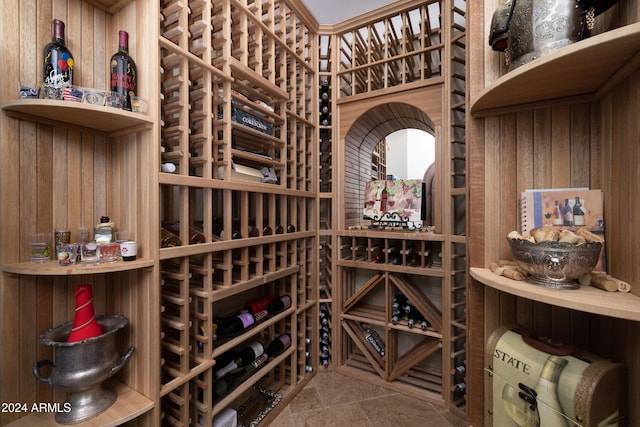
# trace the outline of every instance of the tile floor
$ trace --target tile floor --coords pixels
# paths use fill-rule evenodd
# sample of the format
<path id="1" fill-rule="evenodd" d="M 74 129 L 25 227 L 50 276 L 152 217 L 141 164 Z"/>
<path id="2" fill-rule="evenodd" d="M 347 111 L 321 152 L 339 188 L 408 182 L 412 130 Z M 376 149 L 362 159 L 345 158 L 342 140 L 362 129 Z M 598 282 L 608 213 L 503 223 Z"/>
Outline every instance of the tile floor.
<path id="1" fill-rule="evenodd" d="M 276 418 L 269 427 L 462 427 L 467 426 L 466 421 L 438 406 L 353 378 L 335 372 L 319 372 Z"/>

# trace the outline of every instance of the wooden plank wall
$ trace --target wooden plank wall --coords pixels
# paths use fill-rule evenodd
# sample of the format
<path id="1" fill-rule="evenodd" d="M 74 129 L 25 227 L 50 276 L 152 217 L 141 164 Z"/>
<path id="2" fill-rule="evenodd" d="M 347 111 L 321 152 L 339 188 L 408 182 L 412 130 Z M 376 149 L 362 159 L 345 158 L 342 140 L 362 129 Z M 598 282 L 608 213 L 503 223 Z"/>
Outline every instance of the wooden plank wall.
<path id="1" fill-rule="evenodd" d="M 609 271 L 614 275 L 635 284 L 634 293 L 640 294 L 640 267 L 636 260 L 640 255 L 638 240 L 627 238 L 638 234 L 637 194 L 640 189 L 640 175 L 637 168 L 639 132 L 637 121 L 638 113 L 638 72 L 598 102 L 551 106 L 470 121 L 471 208 L 470 265 L 474 267 L 487 267 L 490 262 L 511 256 L 505 237 L 509 231 L 519 228 L 517 199 L 521 191 L 527 188 L 585 186 L 604 189 Z M 640 421 L 640 412 L 636 404 L 640 391 L 640 364 L 637 359 L 639 326 L 636 322 L 623 321 L 554 307 L 500 293 L 472 283 L 469 290 L 470 347 L 478 349 L 483 347 L 487 337 L 498 325 L 518 323 L 530 328 L 542 336 L 550 336 L 623 363 L 627 366 L 629 398 L 626 425 L 637 425 Z M 471 26 L 471 100 L 485 86 L 505 72 L 501 57 L 486 45 L 487 28 L 493 11 L 499 2 L 472 5 L 470 14 Z M 621 2 L 598 20 L 600 27 L 638 21 L 638 2 Z M 482 371 L 484 362 L 478 351 L 472 351 L 469 394 L 481 393 L 487 377 Z M 469 423 L 474 426 L 483 425 L 483 408 L 481 402 L 472 401 L 469 410 Z"/>
<path id="2" fill-rule="evenodd" d="M 150 235 L 151 223 L 157 223 L 157 216 L 149 207 L 157 204 L 158 195 L 150 190 L 159 155 L 154 155 L 150 132 L 111 139 L 103 136 L 9 118 L 3 113 L 0 117 L 0 168 L 2 175 L 0 212 L 1 258 L 3 263 L 29 261 L 28 237 L 31 232 L 53 232 L 55 227 L 70 227 L 73 241 L 79 240 L 78 228 L 84 226 L 92 230 L 101 215 L 109 215 L 119 229 L 133 231 L 141 244 L 142 254 L 154 258 L 156 234 Z M 0 354 L 0 402 L 63 402 L 64 393 L 36 380 L 31 370 L 36 360 L 53 359 L 51 348 L 40 345 L 39 337 L 44 331 L 74 319 L 75 289 L 81 283 L 92 283 L 95 314 L 122 314 L 129 318 L 131 326 L 123 338 L 124 345 L 135 345 L 136 352 L 119 376 L 130 386 L 152 397 L 159 392 L 153 385 L 157 378 L 158 350 L 148 342 L 156 327 L 149 320 L 157 310 L 150 307 L 156 300 L 152 285 L 153 269 L 126 273 L 73 276 L 19 276 L 3 273 L 0 279 L 0 344 L 4 350 Z M 111 15 L 81 0 L 11 0 L 2 2 L 0 29 L 3 39 L 3 60 L 1 66 L 0 102 L 16 99 L 18 82 L 36 84 L 42 80 L 42 50 L 52 37 L 52 19 L 64 20 L 67 45 L 75 58 L 74 85 L 105 89 L 109 87 L 108 70 L 110 57 L 117 49 L 117 31 L 122 28 L 129 30 L 131 54 L 137 58 L 136 28 L 147 30 L 148 21 L 138 19 L 140 9 L 151 3 L 132 2 L 116 15 Z M 153 50 L 147 55 L 137 57 L 139 70 L 146 70 L 158 55 Z M 151 92 L 157 93 L 156 78 L 148 78 L 141 85 L 142 95 L 148 98 Z M 0 425 L 17 418 L 18 414 L 1 414 Z M 147 33 L 153 45 L 157 46 L 157 30 Z M 158 111 L 152 102 L 149 114 Z M 158 5 L 147 10 L 151 15 Z"/>

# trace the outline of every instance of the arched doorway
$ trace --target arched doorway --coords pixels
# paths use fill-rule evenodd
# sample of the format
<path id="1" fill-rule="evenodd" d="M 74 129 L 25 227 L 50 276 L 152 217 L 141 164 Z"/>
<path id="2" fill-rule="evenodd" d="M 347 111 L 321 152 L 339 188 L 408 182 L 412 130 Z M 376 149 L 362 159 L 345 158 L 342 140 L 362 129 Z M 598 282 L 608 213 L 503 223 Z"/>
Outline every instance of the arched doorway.
<path id="1" fill-rule="evenodd" d="M 433 187 L 437 186 L 439 166 L 438 155 L 439 151 L 438 146 L 439 126 L 421 109 L 405 102 L 389 102 L 375 106 L 366 111 L 357 118 L 349 128 L 344 138 L 344 173 L 343 178 L 340 182 L 341 186 L 340 193 L 344 195 L 343 210 L 345 227 L 362 224 L 362 209 L 364 202 L 364 188 L 367 181 L 371 179 L 370 159 L 375 146 L 387 136 L 397 131 L 405 129 L 417 129 L 435 136 L 436 148 Z M 432 224 L 438 226 L 439 215 L 431 207 L 429 211 L 434 212 Z M 424 169 L 430 166 L 425 159 Z"/>

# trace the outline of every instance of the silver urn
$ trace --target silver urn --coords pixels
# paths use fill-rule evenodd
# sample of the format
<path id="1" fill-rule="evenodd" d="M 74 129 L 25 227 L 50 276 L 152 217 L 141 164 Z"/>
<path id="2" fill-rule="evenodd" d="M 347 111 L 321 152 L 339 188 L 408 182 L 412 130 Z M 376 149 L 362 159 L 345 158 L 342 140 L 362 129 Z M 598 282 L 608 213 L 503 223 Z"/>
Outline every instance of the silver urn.
<path id="1" fill-rule="evenodd" d="M 521 269 L 529 274 L 527 281 L 535 284 L 558 289 L 576 289 L 580 286 L 575 280 L 592 271 L 599 259 L 602 247 L 601 242 L 588 242 L 580 244 L 573 244 L 555 241 L 551 241 L 534 243 L 524 239 L 508 239 L 513 259 Z"/>
<path id="2" fill-rule="evenodd" d="M 123 367 L 134 351 L 134 347 L 130 347 L 122 357 L 116 353 L 116 332 L 128 325 L 128 319 L 122 315 L 96 316 L 96 318 L 104 333 L 99 336 L 75 342 L 67 342 L 73 322 L 68 322 L 44 332 L 40 337 L 40 344 L 53 346 L 55 363 L 49 360 L 38 360 L 33 367 L 33 374 L 40 381 L 52 387 L 69 392 L 67 400 L 56 414 L 54 419 L 61 424 L 74 424 L 95 417 L 110 407 L 116 400 L 115 392 L 103 386 L 103 382 L 115 374 Z M 46 366 L 52 367 L 48 377 L 41 376 L 40 369 Z"/>

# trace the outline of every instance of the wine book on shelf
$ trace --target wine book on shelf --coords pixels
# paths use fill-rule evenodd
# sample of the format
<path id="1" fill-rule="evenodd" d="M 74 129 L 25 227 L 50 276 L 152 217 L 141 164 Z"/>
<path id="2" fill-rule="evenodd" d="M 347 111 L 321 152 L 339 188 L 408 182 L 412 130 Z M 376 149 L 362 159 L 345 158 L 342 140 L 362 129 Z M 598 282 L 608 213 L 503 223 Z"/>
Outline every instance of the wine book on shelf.
<path id="1" fill-rule="evenodd" d="M 602 190 L 583 187 L 571 188 L 528 189 L 522 192 L 520 200 L 521 228 L 521 233 L 525 234 L 534 229 L 549 226 L 557 227 L 561 230 L 568 229 L 574 231 L 583 227 L 604 239 L 605 229 L 603 195 Z M 603 247 L 601 258 L 595 270 L 606 271 L 605 244 Z"/>

